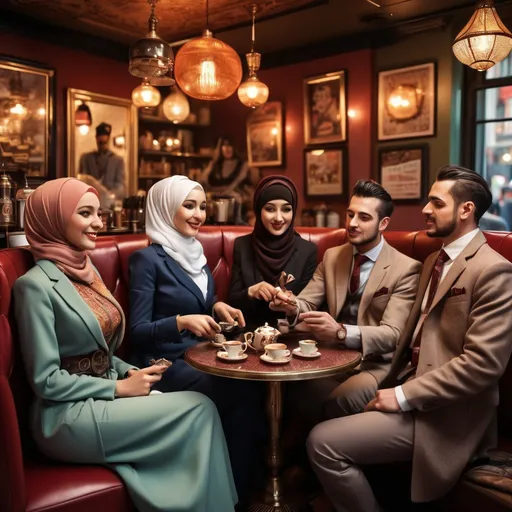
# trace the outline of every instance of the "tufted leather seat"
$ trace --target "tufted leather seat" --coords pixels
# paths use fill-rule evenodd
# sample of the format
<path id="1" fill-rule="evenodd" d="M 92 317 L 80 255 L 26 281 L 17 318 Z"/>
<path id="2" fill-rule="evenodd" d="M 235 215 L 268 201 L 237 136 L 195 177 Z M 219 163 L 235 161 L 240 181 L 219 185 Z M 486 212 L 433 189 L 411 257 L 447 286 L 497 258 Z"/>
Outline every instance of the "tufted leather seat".
<path id="1" fill-rule="evenodd" d="M 11 292 L 14 281 L 33 265 L 32 257 L 26 249 L 7 249 L 0 252 L 0 509 L 5 512 L 39 512 L 46 511 L 71 512 L 102 511 L 117 512 L 133 510 L 126 490 L 116 474 L 101 466 L 76 465 L 50 461 L 40 454 L 32 441 L 28 428 L 27 412 L 32 399 L 32 393 L 28 385 L 20 358 L 15 321 L 12 315 Z M 100 238 L 91 256 L 107 286 L 122 306 L 128 319 L 128 258 L 132 252 L 146 246 L 149 242 L 143 234 Z M 215 280 L 219 300 L 227 300 L 230 275 L 233 262 L 233 248 L 236 237 L 251 232 L 249 227 L 203 227 L 199 236 Z M 462 481 L 443 502 L 446 511 L 497 510 L 512 510 L 512 496 L 501 494 Z M 439 247 L 439 241 L 427 237 L 424 232 L 390 232 L 385 234 L 389 243 L 406 254 L 421 261 Z M 499 409 L 500 448 L 512 450 L 512 369 L 511 364 L 501 382 L 501 401 Z M 345 229 L 299 228 L 300 235 L 318 245 L 319 262 L 326 249 L 346 242 Z M 486 233 L 489 244 L 512 262 L 512 233 Z M 120 349 L 121 358 L 129 349 L 129 338 Z"/>

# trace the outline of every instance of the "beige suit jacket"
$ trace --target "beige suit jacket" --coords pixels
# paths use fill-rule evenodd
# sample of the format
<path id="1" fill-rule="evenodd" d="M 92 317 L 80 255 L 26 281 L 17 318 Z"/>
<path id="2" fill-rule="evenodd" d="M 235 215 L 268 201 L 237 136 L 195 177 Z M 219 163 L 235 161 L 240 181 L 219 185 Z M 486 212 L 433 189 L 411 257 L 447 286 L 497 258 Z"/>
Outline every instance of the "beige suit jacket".
<path id="1" fill-rule="evenodd" d="M 361 333 L 363 362 L 360 369 L 371 371 L 379 382 L 387 373 L 392 356 L 406 323 L 415 300 L 421 264 L 399 252 L 384 241 L 383 247 L 371 272 L 360 301 L 357 324 Z M 299 312 L 304 312 L 319 309 L 326 301 L 329 314 L 336 319 L 339 315 L 347 297 L 353 257 L 353 246 L 348 244 L 328 249 L 310 281 L 298 297 Z"/>
<path id="2" fill-rule="evenodd" d="M 414 378 L 409 379 L 402 386 L 406 399 L 415 412 L 415 427 L 412 482 L 412 501 L 429 501 L 445 495 L 456 482 L 469 460 L 495 443 L 494 417 L 498 400 L 498 380 L 506 369 L 512 348 L 512 264 L 488 246 L 484 236 L 480 231 L 456 259 L 440 284 L 424 323 L 418 367 Z M 417 299 L 393 360 L 389 376 L 380 387 L 394 386 L 399 373 L 407 362 L 407 355 L 420 314 L 421 305 L 438 252 L 427 257 L 420 279 Z"/>

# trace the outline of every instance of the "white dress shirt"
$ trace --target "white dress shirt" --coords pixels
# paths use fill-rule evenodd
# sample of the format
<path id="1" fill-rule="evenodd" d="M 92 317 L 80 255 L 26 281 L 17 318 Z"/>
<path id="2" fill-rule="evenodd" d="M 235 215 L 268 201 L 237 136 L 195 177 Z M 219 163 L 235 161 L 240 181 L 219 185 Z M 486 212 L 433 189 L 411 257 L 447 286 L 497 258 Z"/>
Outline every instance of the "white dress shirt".
<path id="1" fill-rule="evenodd" d="M 442 273 L 440 277 L 439 284 L 440 284 L 447 274 L 451 267 L 454 261 L 474 238 L 481 229 L 477 228 L 459 238 L 448 245 L 442 247 L 450 259 L 445 262 Z M 407 401 L 401 385 L 394 388 L 396 397 L 402 411 L 409 411 L 412 409 Z M 424 295 L 421 307 L 421 312 L 422 314 L 426 312 L 425 310 L 430 288 L 430 281 Z M 414 340 L 417 335 L 420 324 L 419 321 L 412 338 Z"/>
<path id="2" fill-rule="evenodd" d="M 362 255 L 368 258 L 360 267 L 360 279 L 359 286 L 362 287 L 366 285 L 376 261 L 384 245 L 384 239 L 381 235 L 381 239 L 378 245 L 373 248 Z M 347 335 L 344 341 L 345 346 L 351 349 L 360 350 L 362 345 L 361 338 L 361 333 L 359 327 L 356 325 L 351 325 L 343 324 L 347 331 Z M 352 261 L 350 276 L 352 276 L 352 274 L 354 263 L 354 257 Z M 353 255 L 357 254 L 357 249 L 353 246 Z"/>

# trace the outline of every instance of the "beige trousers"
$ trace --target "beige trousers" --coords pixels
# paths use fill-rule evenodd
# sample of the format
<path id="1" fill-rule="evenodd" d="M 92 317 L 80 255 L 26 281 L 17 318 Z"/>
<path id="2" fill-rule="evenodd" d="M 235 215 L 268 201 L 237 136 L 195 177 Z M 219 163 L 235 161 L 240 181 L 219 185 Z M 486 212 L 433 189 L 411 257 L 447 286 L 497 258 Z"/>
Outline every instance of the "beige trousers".
<path id="1" fill-rule="evenodd" d="M 414 420 L 411 413 L 386 413 L 371 411 L 326 421 L 315 426 L 309 435 L 307 442 L 307 451 L 310 462 L 328 497 L 338 512 L 380 512 L 381 510 L 366 478 L 359 466 L 367 464 L 380 464 L 398 461 L 407 461 L 412 459 L 412 451 L 414 431 Z"/>

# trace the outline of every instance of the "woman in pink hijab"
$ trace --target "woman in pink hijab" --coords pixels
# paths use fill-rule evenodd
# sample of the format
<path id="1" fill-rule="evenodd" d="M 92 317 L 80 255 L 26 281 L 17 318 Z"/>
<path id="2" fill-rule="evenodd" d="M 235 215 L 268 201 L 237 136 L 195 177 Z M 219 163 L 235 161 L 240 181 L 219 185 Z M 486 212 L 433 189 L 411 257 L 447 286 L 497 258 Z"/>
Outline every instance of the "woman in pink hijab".
<path id="1" fill-rule="evenodd" d="M 36 265 L 16 282 L 14 288 L 16 318 L 19 330 L 22 354 L 28 378 L 35 395 L 32 411 L 32 432 L 39 449 L 48 457 L 76 463 L 109 464 L 124 481 L 136 507 L 140 512 L 217 511 L 233 511 L 236 497 L 223 431 L 215 405 L 203 395 L 188 391 L 147 396 L 153 384 L 159 381 L 166 367 L 154 365 L 147 368 L 137 369 L 113 355 L 123 340 L 125 323 L 122 309 L 103 283 L 87 254 L 95 247 L 96 236 L 102 225 L 99 215 L 99 199 L 96 190 L 74 178 L 62 178 L 42 184 L 28 199 L 26 207 L 26 233 Z"/>

